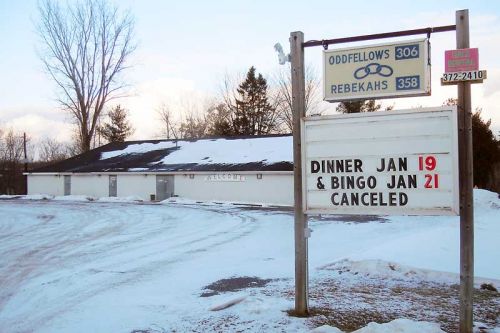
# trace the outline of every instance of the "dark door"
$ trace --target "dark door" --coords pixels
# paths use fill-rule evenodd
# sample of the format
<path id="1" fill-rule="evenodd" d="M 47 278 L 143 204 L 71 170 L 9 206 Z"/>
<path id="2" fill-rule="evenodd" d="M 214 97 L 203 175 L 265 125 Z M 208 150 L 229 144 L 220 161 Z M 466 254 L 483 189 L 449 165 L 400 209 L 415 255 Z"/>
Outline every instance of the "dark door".
<path id="1" fill-rule="evenodd" d="M 117 176 L 115 175 L 109 175 L 109 197 L 116 197 L 117 195 Z"/>
<path id="2" fill-rule="evenodd" d="M 157 175 L 156 178 L 156 200 L 161 201 L 166 199 L 174 195 L 174 176 L 161 175 Z"/>
<path id="3" fill-rule="evenodd" d="M 69 175 L 65 175 L 64 178 L 64 196 L 71 195 L 71 176 Z"/>

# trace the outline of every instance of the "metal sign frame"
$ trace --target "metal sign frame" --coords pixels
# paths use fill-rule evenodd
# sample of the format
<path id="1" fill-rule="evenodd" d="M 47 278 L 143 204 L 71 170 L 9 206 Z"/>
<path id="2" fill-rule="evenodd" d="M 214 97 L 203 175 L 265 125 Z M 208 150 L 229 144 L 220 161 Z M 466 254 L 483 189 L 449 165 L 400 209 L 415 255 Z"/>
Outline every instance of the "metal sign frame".
<path id="1" fill-rule="evenodd" d="M 301 140 L 300 119 L 305 116 L 305 86 L 304 51 L 306 47 L 320 46 L 327 47 L 334 44 L 425 34 L 429 37 L 431 33 L 452 31 L 456 31 L 456 49 L 469 49 L 469 13 L 467 9 L 455 12 L 455 25 L 410 30 L 341 38 L 304 42 L 304 34 L 299 31 L 290 33 L 290 54 L 292 86 L 293 132 L 294 175 L 294 206 L 295 254 L 295 314 L 300 317 L 309 315 L 308 298 L 308 238 L 310 234 L 307 224 L 307 217 L 303 210 Z M 460 307 L 459 314 L 460 322 L 459 327 L 461 333 L 473 333 L 473 327 L 474 251 L 473 181 L 471 86 L 471 82 L 458 82 L 457 89 L 458 126 L 460 213 Z"/>

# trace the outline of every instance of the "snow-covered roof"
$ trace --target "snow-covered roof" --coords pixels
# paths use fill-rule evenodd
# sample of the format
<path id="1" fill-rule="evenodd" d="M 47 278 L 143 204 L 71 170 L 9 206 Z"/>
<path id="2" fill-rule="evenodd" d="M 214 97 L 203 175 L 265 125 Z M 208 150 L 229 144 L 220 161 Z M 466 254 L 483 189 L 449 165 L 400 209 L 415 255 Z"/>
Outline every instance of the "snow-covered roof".
<path id="1" fill-rule="evenodd" d="M 162 140 L 132 141 L 121 143 L 112 143 L 58 163 L 34 170 L 33 173 L 63 172 L 172 172 L 195 171 L 293 171 L 293 151 L 291 135 L 273 135 L 271 136 L 215 138 L 192 140 Z"/>

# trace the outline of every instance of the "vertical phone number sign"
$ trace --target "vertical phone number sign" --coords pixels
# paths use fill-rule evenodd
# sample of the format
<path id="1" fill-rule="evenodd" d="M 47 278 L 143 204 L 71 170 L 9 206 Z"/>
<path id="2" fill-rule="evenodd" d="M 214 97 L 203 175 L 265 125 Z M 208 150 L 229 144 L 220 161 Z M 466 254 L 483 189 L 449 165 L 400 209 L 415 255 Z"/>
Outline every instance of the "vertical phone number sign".
<path id="1" fill-rule="evenodd" d="M 324 72 L 324 100 L 334 102 L 360 99 L 406 97 L 411 96 L 430 95 L 430 67 L 429 44 L 427 38 L 410 41 L 345 49 L 325 50 L 323 54 Z"/>
<path id="2" fill-rule="evenodd" d="M 306 213 L 409 215 L 458 215 L 458 175 L 457 120 L 455 107 L 442 107 L 438 108 L 342 115 L 306 118 L 303 122 L 303 172 L 304 188 L 306 192 L 304 205 Z"/>

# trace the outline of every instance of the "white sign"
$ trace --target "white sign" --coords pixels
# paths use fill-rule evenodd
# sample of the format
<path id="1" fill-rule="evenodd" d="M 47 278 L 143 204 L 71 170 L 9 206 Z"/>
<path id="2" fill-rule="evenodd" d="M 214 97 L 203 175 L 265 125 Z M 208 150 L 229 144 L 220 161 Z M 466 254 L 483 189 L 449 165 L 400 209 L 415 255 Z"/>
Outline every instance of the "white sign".
<path id="1" fill-rule="evenodd" d="M 420 39 L 411 41 L 344 49 L 324 50 L 324 100 L 333 102 L 363 99 L 375 99 L 424 95 L 430 95 L 430 64 L 429 43 L 427 39 Z"/>
<path id="2" fill-rule="evenodd" d="M 475 83 L 480 83 L 487 78 L 487 74 L 486 70 L 473 70 L 475 71 L 452 72 L 448 73 L 444 73 L 441 79 L 442 85 L 453 84 L 464 81 L 469 81 Z"/>
<path id="3" fill-rule="evenodd" d="M 242 182 L 246 180 L 246 177 L 239 174 L 232 174 L 228 173 L 230 174 L 215 174 L 209 175 L 205 177 L 205 181 L 226 182 Z"/>
<path id="4" fill-rule="evenodd" d="M 456 106 L 427 109 L 421 109 L 401 111 L 391 111 L 305 118 L 302 123 L 302 140 L 304 204 L 305 213 L 407 215 L 459 215 L 458 198 L 458 163 Z"/>

